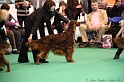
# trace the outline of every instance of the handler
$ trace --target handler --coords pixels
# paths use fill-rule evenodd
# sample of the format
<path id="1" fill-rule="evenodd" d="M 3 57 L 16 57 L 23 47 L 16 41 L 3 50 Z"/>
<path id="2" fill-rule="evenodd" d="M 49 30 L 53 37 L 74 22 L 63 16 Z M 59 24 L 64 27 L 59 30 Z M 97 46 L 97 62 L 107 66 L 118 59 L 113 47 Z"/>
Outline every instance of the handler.
<path id="1" fill-rule="evenodd" d="M 28 49 L 28 47 L 26 47 L 25 43 L 29 41 L 29 43 L 32 39 L 34 40 L 38 39 L 37 36 L 37 32 L 36 32 L 39 27 L 40 35 L 41 37 L 45 36 L 45 31 L 44 33 L 45 26 L 44 24 L 45 22 L 48 30 L 49 35 L 50 34 L 54 34 L 52 29 L 51 27 L 51 23 L 50 19 L 54 16 L 56 15 L 63 21 L 67 23 L 69 22 L 69 20 L 65 18 L 63 17 L 65 16 L 63 16 L 55 10 L 55 5 L 54 1 L 50 0 L 47 0 L 44 4 L 44 6 L 43 7 L 36 10 L 26 18 L 25 29 L 25 33 L 22 44 L 21 43 L 21 48 L 20 53 L 18 58 L 18 62 L 23 63 L 29 62 L 27 53 Z M 34 50 L 36 51 L 32 50 L 33 54 L 34 63 L 36 63 L 36 56 L 38 53 L 38 51 Z M 45 57 L 44 59 L 41 59 L 41 62 L 44 63 L 48 63 L 48 60 L 47 62 Z"/>

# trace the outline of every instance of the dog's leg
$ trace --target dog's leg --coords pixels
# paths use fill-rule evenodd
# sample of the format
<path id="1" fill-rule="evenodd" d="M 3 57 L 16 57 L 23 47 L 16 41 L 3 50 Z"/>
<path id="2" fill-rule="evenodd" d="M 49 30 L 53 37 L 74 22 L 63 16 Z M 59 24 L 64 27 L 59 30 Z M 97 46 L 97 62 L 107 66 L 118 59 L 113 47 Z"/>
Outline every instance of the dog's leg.
<path id="1" fill-rule="evenodd" d="M 43 51 L 39 51 L 41 52 L 37 55 L 36 64 L 39 65 L 40 63 L 40 58 L 41 60 L 44 53 Z"/>
<path id="2" fill-rule="evenodd" d="M 6 59 L 5 63 L 7 67 L 7 68 L 6 72 L 10 72 L 10 66 L 8 61 Z"/>
<path id="3" fill-rule="evenodd" d="M 66 61 L 69 62 L 76 62 L 71 58 L 72 56 L 73 55 L 68 56 L 70 55 L 66 55 Z"/>
<path id="4" fill-rule="evenodd" d="M 45 63 L 50 63 L 47 61 L 46 60 L 48 56 L 47 53 L 44 53 L 41 60 L 40 61 L 40 62 Z"/>
<path id="5" fill-rule="evenodd" d="M 47 54 L 49 53 L 44 53 L 42 57 L 43 59 L 47 59 L 48 55 Z"/>
<path id="6" fill-rule="evenodd" d="M 37 55 L 36 64 L 39 65 L 40 64 L 41 54 L 39 54 Z"/>
<path id="7" fill-rule="evenodd" d="M 66 56 L 66 61 L 69 62 L 74 62 L 73 58 L 72 57 L 74 50 L 70 49 L 71 50 L 68 50 L 65 56 Z"/>

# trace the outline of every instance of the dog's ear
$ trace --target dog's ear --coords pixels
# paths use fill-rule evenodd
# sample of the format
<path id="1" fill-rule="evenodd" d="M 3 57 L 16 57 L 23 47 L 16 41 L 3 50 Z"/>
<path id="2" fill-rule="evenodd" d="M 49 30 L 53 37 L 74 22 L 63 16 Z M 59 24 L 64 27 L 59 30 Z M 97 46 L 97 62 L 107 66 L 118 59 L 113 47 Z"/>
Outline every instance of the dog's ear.
<path id="1" fill-rule="evenodd" d="M 78 22 L 75 20 L 73 20 L 74 23 L 72 24 L 74 24 L 73 28 L 74 26 L 73 31 L 76 31 L 76 26 L 80 26 L 80 22 Z"/>
<path id="2" fill-rule="evenodd" d="M 75 20 L 71 20 L 73 27 L 73 31 L 75 32 L 76 31 L 77 21 Z"/>

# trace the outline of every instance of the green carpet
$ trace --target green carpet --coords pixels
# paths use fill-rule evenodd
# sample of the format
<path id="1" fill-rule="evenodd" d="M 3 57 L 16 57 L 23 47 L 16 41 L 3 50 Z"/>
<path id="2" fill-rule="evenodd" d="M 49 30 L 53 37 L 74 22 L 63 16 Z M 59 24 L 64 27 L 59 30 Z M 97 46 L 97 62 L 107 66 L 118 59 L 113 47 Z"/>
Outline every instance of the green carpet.
<path id="1" fill-rule="evenodd" d="M 5 55 L 5 58 L 10 61 L 11 71 L 10 73 L 6 73 L 6 68 L 2 71 L 0 71 L 0 82 L 124 82 L 124 52 L 120 55 L 120 59 L 116 60 L 113 60 L 114 55 L 117 50 L 116 48 L 107 49 L 99 48 L 75 48 L 75 50 L 73 58 L 75 61 L 75 63 L 67 63 L 64 56 L 58 56 L 52 55 L 54 54 L 50 52 L 48 57 L 49 63 L 45 64 L 43 63 L 39 65 L 34 64 L 33 61 L 32 54 L 33 53 L 29 52 L 29 58 L 30 62 L 28 63 L 19 63 L 17 62 L 18 56 L 17 54 L 7 55 Z"/>

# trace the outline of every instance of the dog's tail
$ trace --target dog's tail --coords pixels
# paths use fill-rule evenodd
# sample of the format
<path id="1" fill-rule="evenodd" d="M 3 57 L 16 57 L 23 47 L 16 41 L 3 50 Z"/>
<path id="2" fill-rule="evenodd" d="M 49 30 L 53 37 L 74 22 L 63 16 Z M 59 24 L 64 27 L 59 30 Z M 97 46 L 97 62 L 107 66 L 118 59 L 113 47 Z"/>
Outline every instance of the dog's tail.
<path id="1" fill-rule="evenodd" d="M 120 48 L 124 48 L 124 38 L 115 38 L 113 39 L 115 44 L 118 44 L 116 45 Z"/>

